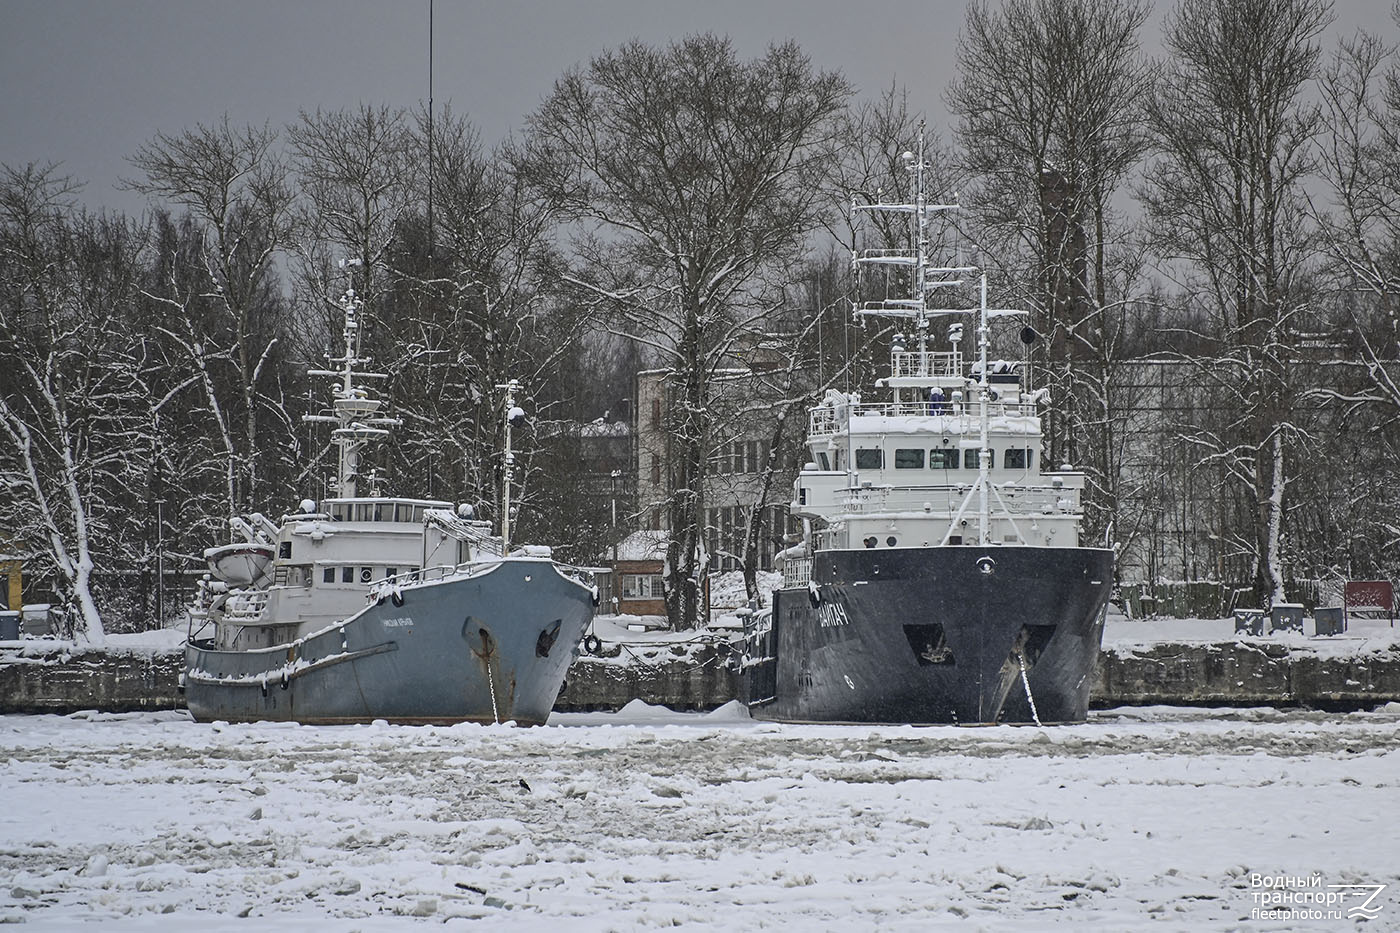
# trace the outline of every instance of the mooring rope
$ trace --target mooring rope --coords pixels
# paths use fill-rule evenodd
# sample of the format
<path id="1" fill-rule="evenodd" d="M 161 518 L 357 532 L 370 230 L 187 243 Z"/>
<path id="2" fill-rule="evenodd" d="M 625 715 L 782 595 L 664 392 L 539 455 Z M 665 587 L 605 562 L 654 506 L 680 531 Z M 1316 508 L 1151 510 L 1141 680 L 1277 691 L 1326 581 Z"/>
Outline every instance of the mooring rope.
<path id="1" fill-rule="evenodd" d="M 493 719 L 496 724 L 500 724 L 500 720 L 494 686 L 494 678 L 489 659 L 486 660 L 486 666 L 493 711 Z"/>
<path id="2" fill-rule="evenodd" d="M 1028 679 L 1027 669 L 1025 664 L 1024 655 L 1018 652 L 1017 657 L 1019 663 L 1021 678 L 1030 707 L 1035 725 L 1042 726 L 1031 690 Z"/>

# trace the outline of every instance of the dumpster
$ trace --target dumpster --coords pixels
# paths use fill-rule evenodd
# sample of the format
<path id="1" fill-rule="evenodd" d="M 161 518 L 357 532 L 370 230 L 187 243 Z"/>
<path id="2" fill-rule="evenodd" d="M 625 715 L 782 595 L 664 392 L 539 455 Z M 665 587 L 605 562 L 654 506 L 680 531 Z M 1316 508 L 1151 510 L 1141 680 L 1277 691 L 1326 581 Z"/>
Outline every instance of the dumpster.
<path id="1" fill-rule="evenodd" d="M 1263 610 L 1251 609 L 1236 609 L 1233 614 L 1235 623 L 1235 633 L 1256 636 L 1261 636 L 1266 633 L 1265 624 L 1266 615 Z"/>
<path id="2" fill-rule="evenodd" d="M 1303 630 L 1304 608 L 1302 604 L 1296 603 L 1274 603 L 1271 608 L 1271 628 L 1273 632 L 1286 631 L 1293 631 L 1301 634 Z"/>
<path id="3" fill-rule="evenodd" d="M 15 610 L 0 611 L 0 641 L 11 641 L 20 639 L 20 612 Z"/>
<path id="4" fill-rule="evenodd" d="M 1315 634 L 1319 636 L 1331 636 L 1343 634 L 1345 630 L 1345 616 L 1343 607 L 1317 607 L 1314 612 L 1315 626 Z"/>

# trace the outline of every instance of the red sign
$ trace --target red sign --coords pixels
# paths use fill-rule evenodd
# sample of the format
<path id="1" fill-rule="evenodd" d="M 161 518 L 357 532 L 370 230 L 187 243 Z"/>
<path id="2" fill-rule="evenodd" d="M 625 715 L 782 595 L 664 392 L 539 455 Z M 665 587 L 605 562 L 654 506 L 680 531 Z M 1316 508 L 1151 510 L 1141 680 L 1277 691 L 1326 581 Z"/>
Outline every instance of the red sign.
<path id="1" fill-rule="evenodd" d="M 1388 581 L 1349 581 L 1344 584 L 1344 604 L 1347 609 L 1379 609 L 1391 613 L 1394 609 L 1394 599 L 1392 583 Z"/>

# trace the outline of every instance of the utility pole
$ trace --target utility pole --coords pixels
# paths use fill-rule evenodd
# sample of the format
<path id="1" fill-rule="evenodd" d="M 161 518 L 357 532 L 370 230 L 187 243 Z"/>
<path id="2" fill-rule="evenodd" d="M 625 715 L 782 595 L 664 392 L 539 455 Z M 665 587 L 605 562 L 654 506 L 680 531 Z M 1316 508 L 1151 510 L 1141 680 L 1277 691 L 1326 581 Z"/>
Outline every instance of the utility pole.
<path id="1" fill-rule="evenodd" d="M 512 448 L 512 438 L 511 429 L 514 422 L 524 419 L 524 411 L 515 405 L 515 394 L 520 388 L 519 381 L 512 379 L 504 384 L 499 384 L 494 387 L 505 391 L 504 414 L 503 492 L 502 499 L 501 531 L 502 539 L 502 557 L 508 556 L 510 543 L 510 493 L 513 476 L 514 454 Z"/>

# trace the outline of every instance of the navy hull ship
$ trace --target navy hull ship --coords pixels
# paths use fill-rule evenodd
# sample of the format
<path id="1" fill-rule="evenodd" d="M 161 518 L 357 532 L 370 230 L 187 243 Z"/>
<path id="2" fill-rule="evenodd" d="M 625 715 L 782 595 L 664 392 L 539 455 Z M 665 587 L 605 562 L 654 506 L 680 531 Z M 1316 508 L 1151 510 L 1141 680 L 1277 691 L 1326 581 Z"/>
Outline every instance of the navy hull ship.
<path id="1" fill-rule="evenodd" d="M 808 417 L 808 461 L 795 482 L 791 513 L 804 519 L 804 542 L 784 553 L 784 586 L 774 593 L 772 610 L 750 617 L 741 664 L 743 696 L 754 718 L 782 721 L 924 723 L 1067 722 L 1085 719 L 1113 573 L 1112 550 L 1080 545 L 1082 472 L 1042 469 L 1039 407 L 1049 394 L 1023 392 L 1018 364 L 988 360 L 989 321 L 1022 312 L 987 308 L 987 276 L 970 265 L 935 266 L 929 259 L 929 218 L 956 205 L 928 204 L 923 196 L 925 159 L 921 132 L 917 153 L 903 154 L 913 178 L 914 203 L 858 205 L 860 210 L 900 212 L 909 215 L 913 249 L 857 252 L 856 265 L 890 264 L 907 268 L 913 291 L 907 298 L 867 303 L 854 309 L 859 316 L 892 316 L 909 322 L 911 332 L 893 341 L 890 374 L 876 385 L 890 390 L 891 401 L 867 405 L 858 394 L 830 391 Z M 978 281 L 978 301 L 962 308 L 931 307 L 928 295 Z M 960 350 L 964 320 L 970 317 L 976 330 L 976 353 L 968 360 Z M 948 349 L 933 349 L 930 324 L 948 321 Z"/>
<path id="2" fill-rule="evenodd" d="M 509 544 L 510 425 L 524 413 L 514 405 L 515 382 L 504 385 L 506 493 L 499 536 L 468 507 L 430 499 L 357 494 L 362 448 L 386 437 L 397 421 L 380 415 L 381 402 L 358 383 L 378 375 L 356 371 L 360 304 L 351 289 L 343 299 L 345 353 L 334 370 L 312 372 L 336 380 L 330 412 L 309 419 L 330 422 L 340 461 L 334 499 L 302 501 L 298 510 L 275 521 L 258 514 L 231 520 L 235 541 L 204 552 L 211 572 L 199 583 L 181 683 L 190 713 L 199 721 L 279 720 L 315 724 L 372 722 L 541 724 L 547 719 L 594 612 L 598 592 L 588 572 L 553 561 L 548 548 Z"/>

